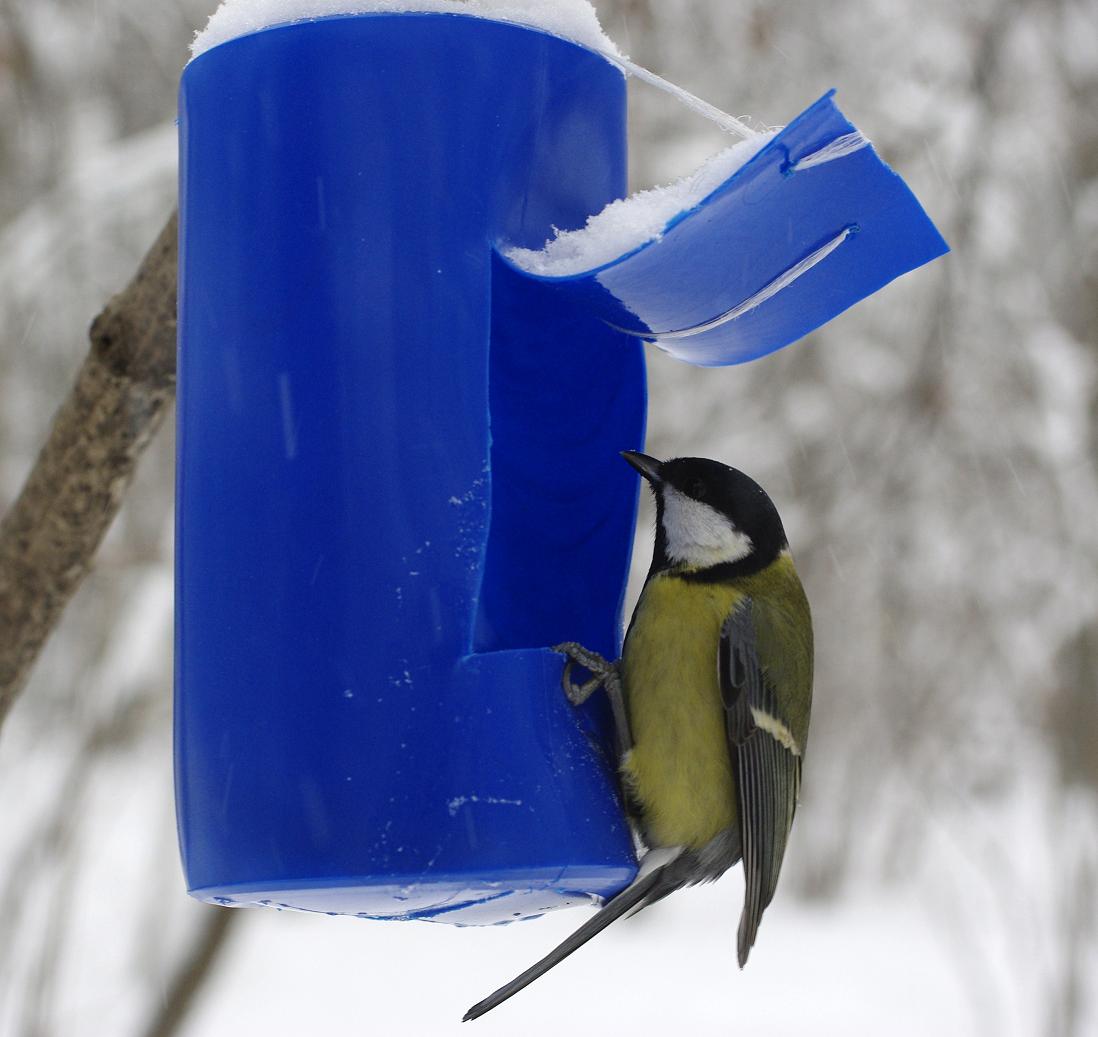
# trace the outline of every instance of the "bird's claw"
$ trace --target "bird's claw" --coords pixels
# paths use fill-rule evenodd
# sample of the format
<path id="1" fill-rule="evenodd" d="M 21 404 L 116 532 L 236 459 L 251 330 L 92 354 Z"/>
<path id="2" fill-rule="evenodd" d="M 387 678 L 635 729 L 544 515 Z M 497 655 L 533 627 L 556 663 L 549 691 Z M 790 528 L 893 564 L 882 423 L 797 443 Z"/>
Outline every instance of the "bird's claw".
<path id="1" fill-rule="evenodd" d="M 586 702 L 593 692 L 602 685 L 604 678 L 596 676 L 581 684 L 574 683 L 571 679 L 571 671 L 575 662 L 569 658 L 565 665 L 562 675 L 562 686 L 566 696 L 573 706 L 579 706 Z"/>
<path id="2" fill-rule="evenodd" d="M 604 685 L 608 677 L 617 672 L 617 664 L 609 662 L 599 654 L 590 650 L 575 642 L 568 642 L 554 646 L 553 650 L 565 655 L 567 659 L 562 674 L 562 686 L 568 700 L 575 706 L 581 705 L 588 700 L 595 690 Z M 590 679 L 579 685 L 571 680 L 572 669 L 577 663 L 593 675 Z"/>

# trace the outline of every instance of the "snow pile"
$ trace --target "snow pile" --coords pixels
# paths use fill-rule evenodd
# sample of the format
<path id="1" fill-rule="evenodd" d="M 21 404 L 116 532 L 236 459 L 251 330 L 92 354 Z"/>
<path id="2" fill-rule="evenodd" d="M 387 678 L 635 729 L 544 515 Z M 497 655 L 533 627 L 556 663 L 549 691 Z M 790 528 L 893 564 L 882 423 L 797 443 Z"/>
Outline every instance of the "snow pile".
<path id="1" fill-rule="evenodd" d="M 662 237 L 670 222 L 681 213 L 691 211 L 754 156 L 778 131 L 769 131 L 740 142 L 714 155 L 693 173 L 668 185 L 639 192 L 625 199 L 614 201 L 588 220 L 584 229 L 559 232 L 540 250 L 508 248 L 503 254 L 514 264 L 531 273 L 546 277 L 569 276 L 597 268 Z"/>
<path id="2" fill-rule="evenodd" d="M 588 0 L 222 0 L 205 28 L 197 33 L 191 47 L 192 58 L 228 40 L 276 25 L 342 14 L 416 12 L 463 14 L 538 28 L 573 41 L 613 57 L 620 57 L 618 49 L 601 28 L 594 9 Z"/>

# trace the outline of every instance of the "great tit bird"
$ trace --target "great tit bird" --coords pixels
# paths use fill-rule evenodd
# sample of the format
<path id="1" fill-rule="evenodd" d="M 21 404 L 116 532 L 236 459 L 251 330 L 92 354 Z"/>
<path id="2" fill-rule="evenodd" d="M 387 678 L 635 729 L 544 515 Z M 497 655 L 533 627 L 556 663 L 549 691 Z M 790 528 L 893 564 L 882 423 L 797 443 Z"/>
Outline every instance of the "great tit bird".
<path id="1" fill-rule="evenodd" d="M 621 756 L 620 769 L 627 811 L 646 850 L 637 878 L 545 958 L 469 1010 L 464 1019 L 476 1019 L 528 985 L 625 913 L 648 905 L 685 886 L 714 880 L 742 859 L 745 873 L 745 902 L 738 930 L 738 962 L 744 966 L 764 911 L 773 897 L 796 807 L 809 722 L 813 674 L 813 639 L 809 606 L 791 558 L 782 522 L 768 494 L 746 474 L 711 459 L 681 458 L 664 462 L 627 450 L 622 455 L 648 482 L 656 498 L 657 518 L 653 562 L 627 632 L 621 661 L 612 663 L 574 643 L 557 646 L 568 658 L 564 672 L 565 691 L 576 704 L 602 686 L 610 697 Z M 569 674 L 576 663 L 594 674 L 584 685 L 574 685 Z"/>

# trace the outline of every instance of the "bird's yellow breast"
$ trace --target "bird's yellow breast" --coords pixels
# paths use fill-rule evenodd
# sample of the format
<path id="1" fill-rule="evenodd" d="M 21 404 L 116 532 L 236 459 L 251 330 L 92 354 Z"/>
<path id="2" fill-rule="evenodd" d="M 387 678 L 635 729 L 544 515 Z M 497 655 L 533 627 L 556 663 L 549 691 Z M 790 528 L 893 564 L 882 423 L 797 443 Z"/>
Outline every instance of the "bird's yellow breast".
<path id="1" fill-rule="evenodd" d="M 639 601 L 623 652 L 623 684 L 634 747 L 622 764 L 624 781 L 641 809 L 643 833 L 650 846 L 700 847 L 736 821 L 736 803 L 718 679 L 718 648 L 722 624 L 743 593 L 729 584 L 690 583 L 672 576 L 656 575 L 648 581 Z"/>

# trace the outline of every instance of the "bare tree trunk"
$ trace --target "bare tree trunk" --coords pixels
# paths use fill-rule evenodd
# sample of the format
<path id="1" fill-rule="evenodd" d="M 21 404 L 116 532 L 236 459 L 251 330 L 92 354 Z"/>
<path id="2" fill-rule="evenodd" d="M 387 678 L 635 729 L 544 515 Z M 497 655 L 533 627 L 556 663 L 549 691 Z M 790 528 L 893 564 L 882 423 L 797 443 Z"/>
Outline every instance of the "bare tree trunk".
<path id="1" fill-rule="evenodd" d="M 141 454 L 160 425 L 175 388 L 177 216 L 173 213 L 129 284 L 109 302 L 90 327 L 90 349 L 73 388 L 54 419 L 52 430 L 17 500 L 0 523 L 0 727 L 19 694 L 42 647 L 91 566 L 93 557 L 120 505 Z"/>

